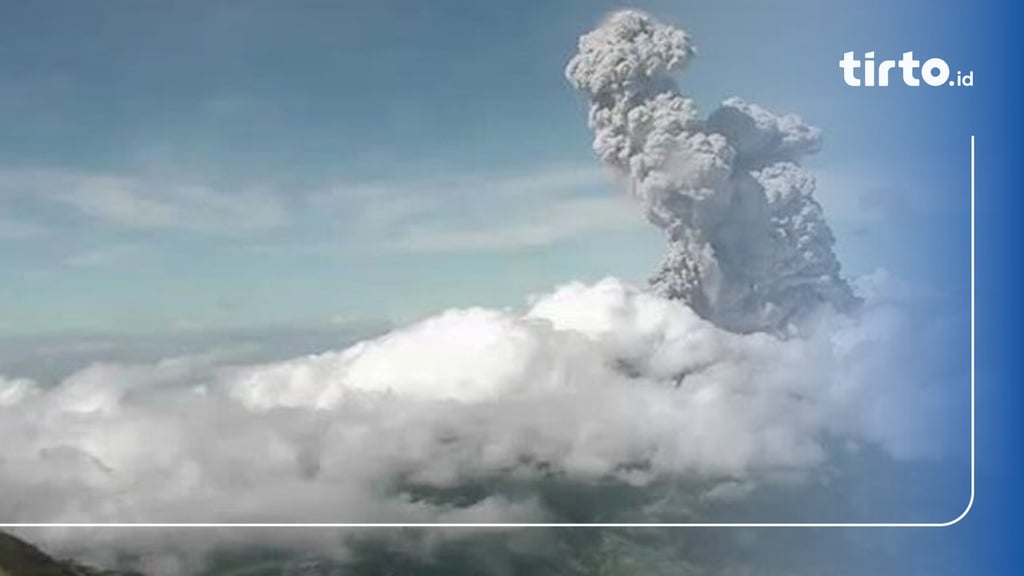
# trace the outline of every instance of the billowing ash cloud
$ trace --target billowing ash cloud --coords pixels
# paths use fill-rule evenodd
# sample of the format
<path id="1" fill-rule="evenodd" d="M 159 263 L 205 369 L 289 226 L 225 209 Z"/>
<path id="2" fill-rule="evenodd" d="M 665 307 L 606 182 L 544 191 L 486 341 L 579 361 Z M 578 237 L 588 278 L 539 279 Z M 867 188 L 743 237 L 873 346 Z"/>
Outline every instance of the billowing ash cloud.
<path id="1" fill-rule="evenodd" d="M 841 277 L 839 264 L 832 250 L 833 236 L 813 195 L 815 181 L 799 164 L 801 158 L 821 148 L 820 131 L 793 115 L 779 116 L 737 98 L 727 100 L 705 120 L 699 116 L 695 103 L 680 92 L 671 74 L 684 68 L 695 54 L 693 42 L 686 32 L 660 23 L 642 12 L 628 10 L 611 14 L 599 28 L 583 36 L 565 74 L 590 100 L 589 122 L 594 132 L 594 148 L 602 161 L 624 176 L 650 221 L 666 231 L 669 238 L 669 252 L 651 284 L 660 294 L 687 302 L 701 315 L 726 328 L 739 331 L 772 330 L 786 332 L 823 304 L 844 312 L 857 304 L 850 288 Z"/>

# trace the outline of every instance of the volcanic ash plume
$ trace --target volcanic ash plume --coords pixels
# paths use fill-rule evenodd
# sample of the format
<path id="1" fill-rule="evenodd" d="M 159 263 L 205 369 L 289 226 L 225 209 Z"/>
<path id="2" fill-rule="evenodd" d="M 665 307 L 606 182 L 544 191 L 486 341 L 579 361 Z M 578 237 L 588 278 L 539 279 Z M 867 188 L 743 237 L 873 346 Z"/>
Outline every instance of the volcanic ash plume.
<path id="1" fill-rule="evenodd" d="M 651 281 L 654 289 L 665 297 L 683 300 L 702 316 L 729 330 L 788 332 L 814 311 L 825 305 L 843 312 L 858 304 L 832 250 L 834 237 L 813 194 L 816 182 L 799 164 L 800 158 L 821 148 L 821 132 L 794 115 L 779 116 L 737 98 L 727 100 L 705 120 L 699 117 L 694 101 L 681 93 L 670 74 L 685 67 L 696 52 L 686 32 L 660 23 L 642 12 L 628 10 L 612 14 L 600 27 L 580 38 L 578 53 L 570 60 L 565 73 L 572 84 L 587 95 L 590 102 L 589 123 L 594 132 L 594 148 L 600 159 L 628 181 L 631 194 L 641 202 L 647 219 L 667 232 L 669 240 L 668 255 Z"/>

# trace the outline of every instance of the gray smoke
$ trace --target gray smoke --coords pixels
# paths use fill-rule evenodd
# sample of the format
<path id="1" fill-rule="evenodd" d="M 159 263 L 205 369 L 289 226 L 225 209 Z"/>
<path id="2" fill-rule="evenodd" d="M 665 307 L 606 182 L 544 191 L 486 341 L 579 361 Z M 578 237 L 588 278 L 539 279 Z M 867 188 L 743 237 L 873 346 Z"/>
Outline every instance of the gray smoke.
<path id="1" fill-rule="evenodd" d="M 822 305 L 844 312 L 858 304 L 833 252 L 834 237 L 813 194 L 816 182 L 798 162 L 821 148 L 821 132 L 794 115 L 779 116 L 735 97 L 726 101 L 706 119 L 700 118 L 694 101 L 680 92 L 671 74 L 684 68 L 696 53 L 691 38 L 682 30 L 662 24 L 640 11 L 626 10 L 611 14 L 601 26 L 580 38 L 578 51 L 566 67 L 567 78 L 590 100 L 589 123 L 594 132 L 594 148 L 600 159 L 628 180 L 631 194 L 640 202 L 649 221 L 666 231 L 669 239 L 669 252 L 651 282 L 654 289 L 663 296 L 683 300 L 702 316 L 727 329 L 743 332 L 766 330 L 787 334 Z"/>

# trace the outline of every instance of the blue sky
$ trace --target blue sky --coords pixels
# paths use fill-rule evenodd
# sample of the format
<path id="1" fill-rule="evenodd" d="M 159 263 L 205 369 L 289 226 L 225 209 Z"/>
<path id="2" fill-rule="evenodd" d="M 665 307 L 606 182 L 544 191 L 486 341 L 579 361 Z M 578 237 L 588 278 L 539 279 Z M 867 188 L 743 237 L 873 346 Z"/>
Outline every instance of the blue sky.
<path id="1" fill-rule="evenodd" d="M 153 2 L 149 1 L 43 2 L 0 4 L 0 259 L 0 333 L 138 332 L 332 324 L 361 320 L 406 321 L 449 306 L 512 306 L 561 282 L 615 275 L 642 283 L 661 257 L 662 241 L 592 158 L 583 104 L 561 73 L 578 37 L 618 4 L 606 2 Z M 836 231 L 846 270 L 857 275 L 881 266 L 914 281 L 944 286 L 966 280 L 966 93 L 945 89 L 865 91 L 845 87 L 837 63 L 845 49 L 897 54 L 907 47 L 957 63 L 961 17 L 933 15 L 923 25 L 917 16 L 927 3 L 832 5 L 814 2 L 730 2 L 633 2 L 688 30 L 699 44 L 699 59 L 680 82 L 705 111 L 734 94 L 781 112 L 796 112 L 825 130 L 826 149 L 809 163 Z"/>

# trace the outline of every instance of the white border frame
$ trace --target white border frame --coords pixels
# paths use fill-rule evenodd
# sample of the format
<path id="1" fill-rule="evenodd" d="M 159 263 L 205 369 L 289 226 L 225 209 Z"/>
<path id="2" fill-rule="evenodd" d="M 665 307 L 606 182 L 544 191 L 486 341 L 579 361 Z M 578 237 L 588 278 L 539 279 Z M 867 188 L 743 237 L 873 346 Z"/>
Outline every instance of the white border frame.
<path id="1" fill-rule="evenodd" d="M 946 522 L 926 523 L 848 523 L 837 522 L 817 523 L 806 522 L 794 523 L 739 522 L 717 523 L 11 523 L 0 523 L 0 528 L 41 528 L 52 527 L 75 528 L 310 528 L 940 528 L 956 525 L 968 515 L 974 505 L 975 495 L 975 277 L 975 136 L 971 135 L 970 155 L 971 159 L 970 180 L 971 185 L 970 210 L 970 401 L 971 408 L 970 423 L 970 498 L 964 510 L 955 518 Z"/>

